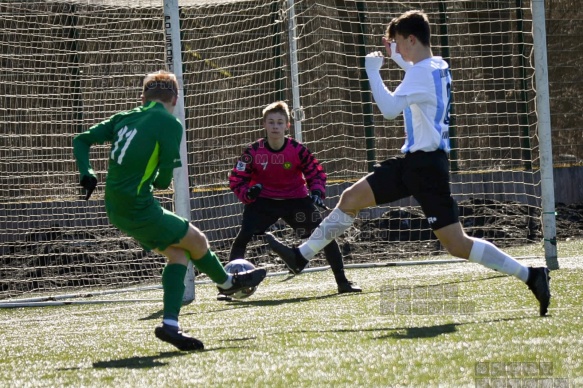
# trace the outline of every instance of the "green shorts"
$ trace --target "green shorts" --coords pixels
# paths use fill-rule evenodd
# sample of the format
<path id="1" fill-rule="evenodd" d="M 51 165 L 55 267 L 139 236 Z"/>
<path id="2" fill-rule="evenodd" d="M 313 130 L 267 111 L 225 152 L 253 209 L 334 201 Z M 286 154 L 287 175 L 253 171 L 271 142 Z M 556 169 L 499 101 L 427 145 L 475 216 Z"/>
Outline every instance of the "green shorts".
<path id="1" fill-rule="evenodd" d="M 140 209 L 139 213 L 133 216 L 122 215 L 108 211 L 109 221 L 120 230 L 139 242 L 142 247 L 146 250 L 156 249 L 162 251 L 166 249 L 171 245 L 178 243 L 186 234 L 190 223 L 184 218 L 177 215 L 165 209 L 156 201 L 146 208 Z"/>

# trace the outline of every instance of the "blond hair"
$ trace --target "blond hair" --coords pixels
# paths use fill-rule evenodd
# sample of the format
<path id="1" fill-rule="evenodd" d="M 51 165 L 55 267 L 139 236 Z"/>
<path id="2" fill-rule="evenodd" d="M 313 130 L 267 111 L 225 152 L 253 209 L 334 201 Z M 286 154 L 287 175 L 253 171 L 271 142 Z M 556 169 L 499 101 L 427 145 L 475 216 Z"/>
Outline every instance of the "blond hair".
<path id="1" fill-rule="evenodd" d="M 286 123 L 290 121 L 290 114 L 288 104 L 283 101 L 277 101 L 270 104 L 264 108 L 262 112 L 263 118 L 264 121 L 268 115 L 272 113 L 280 113 L 284 115 L 286 119 Z"/>

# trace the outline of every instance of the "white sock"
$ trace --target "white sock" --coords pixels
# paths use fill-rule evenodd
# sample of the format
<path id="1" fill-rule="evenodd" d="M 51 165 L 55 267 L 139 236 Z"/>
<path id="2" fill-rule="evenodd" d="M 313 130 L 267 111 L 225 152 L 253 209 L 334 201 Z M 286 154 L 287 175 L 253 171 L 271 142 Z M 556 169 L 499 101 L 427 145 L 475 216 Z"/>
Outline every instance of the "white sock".
<path id="1" fill-rule="evenodd" d="M 502 251 L 494 245 L 487 241 L 478 239 L 473 239 L 474 242 L 468 260 L 474 262 L 481 264 L 487 267 L 506 274 L 514 276 L 526 283 L 528 277 L 529 269 Z"/>
<path id="2" fill-rule="evenodd" d="M 163 319 L 162 323 L 166 325 L 167 325 L 179 328 L 179 325 L 177 320 L 167 319 Z"/>
<path id="3" fill-rule="evenodd" d="M 299 246 L 299 250 L 303 257 L 309 260 L 330 243 L 334 239 L 340 235 L 353 224 L 354 218 L 340 210 L 339 208 L 334 208 L 332 212 L 328 215 L 312 233 L 308 240 Z"/>
<path id="4" fill-rule="evenodd" d="M 219 287 L 223 289 L 228 289 L 232 287 L 232 274 L 226 273 L 228 274 L 228 278 L 227 279 L 224 283 L 220 284 L 218 284 Z"/>

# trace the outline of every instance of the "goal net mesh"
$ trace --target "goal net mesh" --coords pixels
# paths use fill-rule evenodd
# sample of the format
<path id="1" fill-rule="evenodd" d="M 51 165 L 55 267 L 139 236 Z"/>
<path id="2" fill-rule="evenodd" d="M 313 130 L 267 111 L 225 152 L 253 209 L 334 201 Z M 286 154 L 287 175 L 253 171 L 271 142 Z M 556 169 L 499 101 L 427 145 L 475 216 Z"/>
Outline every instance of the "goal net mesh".
<path id="1" fill-rule="evenodd" d="M 295 0 L 293 31 L 287 1 L 185 1 L 180 1 L 180 10 L 188 169 L 193 223 L 205 232 L 218 256 L 225 261 L 240 224 L 242 207 L 228 187 L 228 175 L 247 144 L 263 136 L 261 110 L 276 99 L 288 101 L 301 128 L 302 142 L 311 149 L 328 173 L 327 204 L 332 208 L 342 191 L 369 172 L 374 163 L 397 155 L 404 140 L 402 119 L 385 120 L 373 103 L 363 66 L 365 53 L 382 48 L 381 38 L 390 19 L 409 9 L 424 9 L 432 23 L 433 54 L 443 56 L 451 65 L 454 80 L 451 135 L 452 192 L 460 204 L 463 224 L 470 235 L 486 238 L 501 246 L 524 244 L 540 238 L 540 184 L 530 6 L 529 1 L 457 0 L 395 2 L 383 1 Z M 108 163 L 108 144 L 92 146 L 91 159 L 100 184 L 90 200 L 84 202 L 72 150 L 72 137 L 115 113 L 138 106 L 143 75 L 165 68 L 164 18 L 161 0 L 0 1 L 1 64 L 0 95 L 0 300 L 36 291 L 47 292 L 84 287 L 125 287 L 159 280 L 165 259 L 147 252 L 108 223 L 102 198 Z M 413 259 L 444 253 L 414 199 L 366 210 L 339 240 L 347 263 Z M 284 268 L 259 237 L 249 244 L 247 258 L 257 265 Z M 382 77 L 393 91 L 404 74 L 392 63 L 383 67 Z M 164 206 L 173 210 L 173 192 L 169 190 L 155 194 Z M 284 223 L 273 226 L 290 243 L 299 241 Z M 293 85 L 292 53 L 297 59 L 298 86 Z M 321 254 L 313 265 L 327 264 Z M 496 216 L 501 207 L 508 210 L 503 218 Z M 291 104 L 297 94 L 302 107 Z M 289 52 L 293 38 L 298 51 Z"/>

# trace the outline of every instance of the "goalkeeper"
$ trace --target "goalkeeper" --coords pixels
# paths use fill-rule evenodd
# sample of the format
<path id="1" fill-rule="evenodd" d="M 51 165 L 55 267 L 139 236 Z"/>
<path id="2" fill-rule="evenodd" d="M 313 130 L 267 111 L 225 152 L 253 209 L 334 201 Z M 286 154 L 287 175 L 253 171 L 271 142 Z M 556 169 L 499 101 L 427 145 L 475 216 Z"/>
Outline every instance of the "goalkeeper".
<path id="1" fill-rule="evenodd" d="M 142 105 L 132 110 L 119 113 L 93 126 L 87 131 L 76 136 L 73 141 L 74 153 L 81 176 L 81 184 L 86 191 L 87 201 L 97 184 L 97 179 L 89 160 L 90 147 L 94 144 L 111 143 L 105 192 L 105 205 L 109 221 L 120 230 L 135 239 L 147 250 L 152 250 L 168 258 L 162 273 L 163 299 L 163 323 L 155 329 L 156 337 L 182 350 L 200 350 L 204 348 L 202 341 L 182 333 L 178 321 L 185 287 L 184 282 L 188 261 L 191 260 L 198 270 L 208 275 L 227 296 L 243 288 L 255 286 L 261 282 L 266 274 L 265 268 L 234 275 L 227 274 L 217 257 L 210 249 L 206 236 L 185 219 L 163 208 L 153 195 L 153 189 L 167 189 L 171 183 L 174 168 L 181 167 L 179 150 L 183 132 L 182 124 L 172 114 L 178 99 L 178 84 L 174 74 L 161 71 L 147 75 L 143 82 Z"/>
<path id="2" fill-rule="evenodd" d="M 545 267 L 526 267 L 487 241 L 470 237 L 464 232 L 458 219 L 459 211 L 450 191 L 448 154 L 450 150 L 448 130 L 452 79 L 448 64 L 440 57 L 433 55 L 430 43 L 430 25 L 425 13 L 418 11 L 409 11 L 390 21 L 383 44 L 389 57 L 405 70 L 405 77 L 393 93 L 388 89 L 381 78 L 380 71 L 384 61 L 383 53 L 377 51 L 366 55 L 365 66 L 374 99 L 384 118 L 393 119 L 403 112 L 405 127 L 405 142 L 401 150 L 404 156 L 389 159 L 376 166 L 373 172 L 361 179 L 341 194 L 339 204 L 322 222 L 309 239 L 297 248 L 291 248 L 284 245 L 272 235 L 265 236 L 271 247 L 288 265 L 292 271 L 299 273 L 313 256 L 331 241 L 332 237 L 341 233 L 350 226 L 361 209 L 392 202 L 412 195 L 419 203 L 434 233 L 450 254 L 515 277 L 526 283 L 539 302 L 539 312 L 541 316 L 546 315 L 551 297 L 549 286 L 549 270 Z"/>
<path id="3" fill-rule="evenodd" d="M 256 234 L 262 234 L 272 225 L 281 218 L 288 224 L 302 237 L 307 237 L 318 225 L 322 219 L 316 206 L 324 207 L 326 175 L 321 165 L 306 146 L 286 135 L 286 131 L 290 126 L 290 117 L 288 105 L 282 100 L 271 104 L 264 108 L 262 121 L 265 131 L 265 137 L 258 140 L 248 146 L 232 170 L 229 179 L 230 188 L 244 205 L 242 226 L 232 245 L 229 260 L 244 258 L 247 245 Z M 360 287 L 346 279 L 341 251 L 336 241 L 332 239 L 323 247 L 326 258 L 334 274 L 339 293 L 360 292 Z M 219 299 L 226 299 L 223 295 L 219 294 Z"/>

